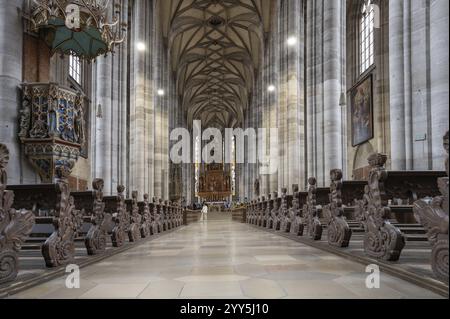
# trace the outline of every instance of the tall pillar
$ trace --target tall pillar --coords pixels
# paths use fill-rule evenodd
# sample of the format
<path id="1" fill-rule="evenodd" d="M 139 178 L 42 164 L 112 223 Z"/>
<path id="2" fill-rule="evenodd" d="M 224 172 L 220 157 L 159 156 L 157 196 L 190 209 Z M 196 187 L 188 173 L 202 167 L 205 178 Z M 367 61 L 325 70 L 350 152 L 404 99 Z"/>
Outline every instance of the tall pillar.
<path id="1" fill-rule="evenodd" d="M 110 195 L 116 191 L 112 189 L 112 178 L 111 169 L 112 159 L 111 134 L 112 106 L 111 94 L 112 60 L 112 55 L 97 57 L 96 65 L 95 80 L 96 86 L 95 93 L 97 104 L 101 109 L 101 117 L 96 117 L 96 146 L 95 169 L 95 177 L 104 179 L 104 191 L 105 195 Z"/>
<path id="2" fill-rule="evenodd" d="M 10 153 L 10 160 L 8 166 L 8 182 L 12 184 L 20 184 L 22 177 L 22 162 L 20 151 L 20 144 L 17 136 L 18 132 L 18 113 L 20 105 L 19 94 L 19 88 L 22 78 L 22 59 L 23 33 L 22 18 L 18 9 L 22 9 L 23 0 L 0 0 L 0 19 L 2 26 L 0 29 L 0 142 L 5 144 L 8 148 Z"/>
<path id="3" fill-rule="evenodd" d="M 323 90 L 324 94 L 324 155 L 324 181 L 325 185 L 329 185 L 329 172 L 333 169 L 337 168 L 342 169 L 342 158 L 343 154 L 342 137 L 341 108 L 339 103 L 342 85 L 342 77 L 341 77 L 344 60 L 341 47 L 343 34 L 342 27 L 346 23 L 342 13 L 342 6 L 345 6 L 345 1 L 338 0 L 336 1 L 324 1 L 324 48 L 323 52 L 324 58 L 323 66 L 324 78 Z"/>
<path id="4" fill-rule="evenodd" d="M 449 38 L 449 1 L 445 0 L 431 0 L 430 7 L 430 51 L 431 69 L 430 73 L 431 89 L 431 111 L 432 149 L 430 150 L 432 154 L 432 168 L 436 170 L 444 170 L 445 153 L 442 147 L 442 139 L 444 135 L 449 128 Z"/>
<path id="5" fill-rule="evenodd" d="M 389 38 L 390 92 L 390 114 L 391 136 L 391 145 L 394 148 L 391 153 L 391 170 L 406 170 L 406 164 L 405 114 L 404 61 L 404 45 L 403 34 L 404 23 L 403 19 L 404 9 L 404 1 L 389 1 L 389 26 L 390 30 Z"/>

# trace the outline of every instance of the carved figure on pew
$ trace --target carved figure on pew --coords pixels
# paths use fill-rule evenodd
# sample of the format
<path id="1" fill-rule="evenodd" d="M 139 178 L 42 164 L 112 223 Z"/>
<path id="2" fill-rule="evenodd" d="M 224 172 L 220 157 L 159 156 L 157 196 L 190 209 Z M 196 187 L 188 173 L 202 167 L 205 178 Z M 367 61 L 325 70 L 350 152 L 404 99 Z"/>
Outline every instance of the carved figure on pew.
<path id="1" fill-rule="evenodd" d="M 279 212 L 279 218 L 278 218 L 280 225 L 280 231 L 288 233 L 290 232 L 291 222 L 289 214 L 287 199 L 287 190 L 288 189 L 284 188 L 282 189 L 281 206 Z"/>
<path id="2" fill-rule="evenodd" d="M 142 211 L 142 221 L 140 229 L 142 239 L 143 238 L 151 237 L 150 236 L 152 232 L 152 219 L 151 215 L 149 199 L 149 195 L 148 194 L 144 194 L 143 208 Z"/>
<path id="3" fill-rule="evenodd" d="M 70 195 L 68 178 L 74 165 L 73 161 L 70 165 L 66 163 L 56 166 L 55 170 L 57 178 L 56 183 L 59 190 L 58 198 L 58 202 L 53 222 L 55 230 L 42 246 L 42 251 L 47 267 L 56 267 L 73 262 L 75 254 L 75 244 L 74 242 L 83 221 L 83 217 L 80 211 L 75 209 L 74 198 Z"/>
<path id="4" fill-rule="evenodd" d="M 152 231 L 153 235 L 159 234 L 160 230 L 158 222 L 158 210 L 157 203 L 155 198 L 153 198 L 152 201 Z"/>
<path id="5" fill-rule="evenodd" d="M 343 176 L 342 171 L 338 169 L 333 169 L 330 174 L 331 179 L 330 194 L 330 204 L 324 207 L 324 215 L 328 223 L 327 234 L 329 244 L 333 246 L 342 247 L 348 247 L 352 234 L 352 232 L 344 216 L 344 210 L 342 202 L 342 180 Z"/>
<path id="6" fill-rule="evenodd" d="M 0 144 L 0 284 L 14 280 L 17 276 L 19 268 L 18 255 L 22 244 L 31 232 L 35 222 L 34 216 L 31 211 L 23 210 L 17 211 L 11 208 L 14 200 L 14 193 L 11 191 L 6 191 L 7 177 L 6 167 L 9 160 L 9 151 L 5 145 Z"/>
<path id="7" fill-rule="evenodd" d="M 299 188 L 296 184 L 293 188 L 293 194 L 292 207 L 289 212 L 290 216 L 291 225 L 290 229 L 290 233 L 299 236 L 303 236 L 304 228 L 304 221 L 301 214 L 300 204 L 299 197 Z"/>
<path id="8" fill-rule="evenodd" d="M 138 197 L 138 192 L 133 190 L 132 195 L 132 200 L 131 211 L 129 219 L 128 237 L 130 242 L 136 242 L 140 240 L 141 238 L 141 232 L 140 228 L 141 222 L 141 215 L 139 214 Z"/>
<path id="9" fill-rule="evenodd" d="M 270 194 L 268 194 L 267 203 L 266 202 L 265 213 L 265 217 L 264 226 L 262 227 L 269 228 L 269 226 L 271 218 L 271 213 L 273 208 L 273 204 L 272 195 Z"/>
<path id="10" fill-rule="evenodd" d="M 317 183 L 316 178 L 309 178 L 308 182 L 309 184 L 308 194 L 306 203 L 303 209 L 305 215 L 307 219 L 308 231 L 309 237 L 314 240 L 320 240 L 322 236 L 323 228 L 321 223 L 319 219 L 319 211 L 316 204 L 316 187 Z"/>
<path id="11" fill-rule="evenodd" d="M 120 247 L 124 245 L 126 236 L 126 231 L 128 227 L 129 221 L 129 214 L 128 214 L 125 202 L 125 198 L 123 193 L 126 188 L 122 185 L 117 186 L 117 193 L 118 191 L 116 202 L 117 200 L 117 207 L 116 211 L 113 216 L 113 221 L 115 222 L 115 226 L 112 232 L 112 242 L 114 247 Z"/>
<path id="12" fill-rule="evenodd" d="M 384 183 L 387 178 L 387 173 L 385 167 L 387 156 L 382 154 L 375 153 L 370 156 L 368 160 L 371 168 L 368 184 L 364 197 L 363 202 L 358 205 L 359 214 L 363 216 L 359 217 L 363 222 L 365 231 L 364 244 L 365 253 L 371 257 L 391 261 L 396 261 L 399 259 L 401 252 L 405 245 L 405 239 L 402 233 L 398 228 L 391 224 L 389 220 L 391 211 L 388 205 L 384 188 Z"/>
<path id="13" fill-rule="evenodd" d="M 449 253 L 449 173 L 449 161 L 448 157 L 449 149 L 449 134 L 448 131 L 444 138 L 444 145 L 447 155 L 445 162 L 447 177 L 439 178 L 438 183 L 439 189 L 442 195 L 429 199 L 416 201 L 414 205 L 414 214 L 417 221 L 425 227 L 429 240 L 432 246 L 431 263 L 432 269 L 437 278 L 445 282 L 449 282 L 449 265 L 448 261 Z"/>
<path id="14" fill-rule="evenodd" d="M 112 222 L 112 215 L 105 213 L 105 204 L 103 201 L 103 195 L 104 181 L 101 179 L 95 179 L 92 184 L 94 195 L 95 197 L 93 207 L 93 214 L 94 215 L 90 216 L 92 225 L 89 230 L 86 236 L 85 241 L 85 245 L 87 249 L 88 255 L 96 255 L 105 251 L 106 249 L 108 233 L 108 227 Z"/>
<path id="15" fill-rule="evenodd" d="M 266 208 L 267 202 L 265 196 L 262 196 L 261 199 L 261 208 L 258 221 L 258 226 L 261 227 L 265 227 L 266 221 Z"/>
<path id="16" fill-rule="evenodd" d="M 157 201 L 156 208 L 156 212 L 155 216 L 156 222 L 158 226 L 158 232 L 160 232 L 160 233 L 165 231 L 164 226 L 164 214 L 163 210 L 162 199 L 158 199 Z"/>
<path id="17" fill-rule="evenodd" d="M 273 207 L 271 211 L 270 212 L 270 218 L 269 216 L 267 228 L 272 229 L 272 228 L 276 230 L 277 230 L 277 224 L 276 226 L 277 218 L 277 217 L 279 209 L 278 192 L 274 192 L 273 201 Z"/>
<path id="18" fill-rule="evenodd" d="M 247 206 L 246 223 L 250 223 L 250 221 L 253 211 L 253 201 L 251 201 Z"/>

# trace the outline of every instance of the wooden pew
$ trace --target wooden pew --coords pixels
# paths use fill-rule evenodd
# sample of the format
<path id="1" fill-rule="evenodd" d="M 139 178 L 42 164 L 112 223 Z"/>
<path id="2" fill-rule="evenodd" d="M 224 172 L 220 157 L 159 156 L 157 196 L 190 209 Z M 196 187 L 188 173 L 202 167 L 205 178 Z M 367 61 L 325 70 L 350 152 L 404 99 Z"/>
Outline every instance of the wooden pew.
<path id="1" fill-rule="evenodd" d="M 328 243 L 333 246 L 342 247 L 348 247 L 352 234 L 352 230 L 346 220 L 343 202 L 343 197 L 345 196 L 344 200 L 349 203 L 354 201 L 357 198 L 350 198 L 350 196 L 355 196 L 356 194 L 355 189 L 348 186 L 359 186 L 362 190 L 367 183 L 358 183 L 346 184 L 345 192 L 343 192 L 344 188 L 343 177 L 342 171 L 338 169 L 333 169 L 330 174 L 331 182 L 329 199 L 330 203 L 323 208 L 323 213 L 327 222 L 327 233 Z M 353 190 L 353 193 L 348 192 Z"/>
<path id="2" fill-rule="evenodd" d="M 279 215 L 280 231 L 287 233 L 291 232 L 290 231 L 291 225 L 292 224 L 291 219 L 291 213 L 290 208 L 292 204 L 293 200 L 293 197 L 287 195 L 287 188 L 283 188 L 282 191 L 281 205 Z"/>
<path id="3" fill-rule="evenodd" d="M 18 254 L 24 241 L 32 231 L 35 223 L 35 216 L 31 210 L 19 209 L 13 208 L 14 204 L 14 192 L 10 190 L 6 190 L 7 186 L 7 174 L 6 169 L 9 159 L 9 151 L 5 145 L 0 144 L 0 284 L 16 280 L 19 270 L 19 259 Z"/>
<path id="4" fill-rule="evenodd" d="M 252 224 L 253 219 L 255 214 L 256 202 L 254 199 L 248 206 L 247 208 L 248 210 L 247 216 L 246 217 L 247 223 Z"/>
<path id="5" fill-rule="evenodd" d="M 414 222 L 414 213 L 412 204 L 416 198 L 423 198 L 439 195 L 439 190 L 436 185 L 437 178 L 444 177 L 446 172 L 424 171 L 407 172 L 387 171 L 385 167 L 387 156 L 382 154 L 372 154 L 368 160 L 371 167 L 368 184 L 365 188 L 365 193 L 362 200 L 358 201 L 355 214 L 364 226 L 365 231 L 364 246 L 365 251 L 368 256 L 389 261 L 398 261 L 407 239 L 414 240 L 423 240 L 425 235 L 407 236 L 402 232 L 402 228 L 408 231 L 414 231 L 409 225 Z M 415 226 L 415 231 L 419 230 Z"/>
<path id="6" fill-rule="evenodd" d="M 278 216 L 281 202 L 281 198 L 278 197 L 278 192 L 274 192 L 272 202 L 273 200 L 273 207 L 267 219 L 267 223 L 266 225 L 268 229 L 280 230 L 279 229 L 280 226 Z"/>
<path id="7" fill-rule="evenodd" d="M 154 200 L 154 222 L 157 227 L 158 231 L 158 233 L 165 231 L 164 226 L 163 220 L 162 203 L 162 199 L 157 199 L 159 200 Z"/>
<path id="8" fill-rule="evenodd" d="M 307 200 L 308 194 L 307 192 L 299 192 L 298 185 L 294 190 L 292 201 L 292 204 L 290 212 L 291 216 L 291 223 L 290 233 L 299 236 L 303 236 L 306 223 L 306 219 L 304 213 L 302 209 L 303 205 L 305 205 Z"/>
<path id="9" fill-rule="evenodd" d="M 129 228 L 130 222 L 130 215 L 127 209 L 123 192 L 124 192 L 125 188 L 122 184 L 117 187 L 117 195 L 104 197 L 105 208 L 105 212 L 111 214 L 113 219 L 113 228 L 108 230 L 111 235 L 112 242 L 114 247 L 121 247 L 124 245 Z"/>
<path id="10" fill-rule="evenodd" d="M 35 250 L 40 248 L 47 267 L 56 267 L 73 262 L 75 255 L 75 240 L 83 222 L 83 217 L 80 211 L 75 209 L 74 199 L 70 194 L 67 178 L 70 173 L 65 166 L 61 165 L 55 168 L 57 179 L 55 184 L 24 185 L 8 186 L 7 189 L 13 191 L 15 195 L 15 199 L 13 208 L 18 209 L 22 208 L 33 211 L 35 218 L 35 225 L 32 232 L 23 247 L 25 249 Z"/>
<path id="11" fill-rule="evenodd" d="M 152 229 L 152 220 L 150 204 L 149 200 L 149 196 L 148 194 L 144 194 L 143 199 L 144 197 L 144 200 L 138 203 L 139 208 L 139 212 L 141 216 L 140 233 L 142 238 L 147 238 L 151 236 L 153 234 Z"/>
<path id="12" fill-rule="evenodd" d="M 263 209 L 264 209 L 263 212 L 264 217 L 263 219 L 263 223 L 260 227 L 269 228 L 269 223 L 271 218 L 271 214 L 274 207 L 274 201 L 272 197 L 272 194 L 268 194 Z"/>
<path id="13" fill-rule="evenodd" d="M 323 231 L 323 225 L 320 219 L 322 215 L 322 208 L 329 204 L 329 198 L 330 188 L 322 187 L 318 188 L 316 178 L 312 177 L 308 179 L 309 186 L 306 201 L 303 207 L 303 217 L 304 215 L 306 220 L 307 226 L 308 236 L 312 239 L 317 241 L 321 239 Z"/>
<path id="14" fill-rule="evenodd" d="M 449 266 L 448 262 L 449 248 L 449 160 L 448 155 L 449 153 L 449 131 L 444 137 L 444 148 L 447 154 L 445 164 L 447 176 L 438 178 L 437 183 L 441 195 L 430 198 L 419 200 L 414 203 L 414 214 L 417 221 L 425 227 L 429 241 L 432 247 L 431 256 L 431 266 L 434 273 L 438 279 L 448 283 L 449 279 Z"/>
<path id="15" fill-rule="evenodd" d="M 255 225 L 256 225 L 260 227 L 264 227 L 265 223 L 265 212 L 267 203 L 266 200 L 265 196 L 263 196 L 260 198 L 260 202 L 258 208 L 259 208 L 256 212 L 255 221 Z"/>
<path id="16" fill-rule="evenodd" d="M 138 196 L 138 192 L 133 190 L 132 195 L 132 199 L 125 200 L 127 210 L 129 213 L 129 221 L 127 230 L 130 243 L 131 242 L 138 242 L 141 238 L 141 223 L 142 217 L 139 211 Z"/>
<path id="17" fill-rule="evenodd" d="M 108 231 L 111 227 L 112 223 L 112 215 L 105 212 L 105 204 L 103 201 L 103 193 L 104 181 L 101 179 L 95 179 L 92 184 L 93 190 L 84 192 L 72 192 L 71 195 L 74 199 L 75 208 L 81 211 L 82 213 L 84 225 L 82 227 L 80 233 L 85 233 L 85 238 L 84 240 L 88 255 L 95 255 L 103 253 L 106 249 L 108 240 Z"/>

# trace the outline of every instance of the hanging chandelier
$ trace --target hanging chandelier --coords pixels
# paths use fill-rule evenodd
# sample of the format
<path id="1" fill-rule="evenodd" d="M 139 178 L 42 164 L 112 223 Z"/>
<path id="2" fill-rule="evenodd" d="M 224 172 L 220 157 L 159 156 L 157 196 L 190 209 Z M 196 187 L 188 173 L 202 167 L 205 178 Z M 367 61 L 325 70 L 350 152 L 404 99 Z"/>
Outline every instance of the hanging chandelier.
<path id="1" fill-rule="evenodd" d="M 99 56 L 108 54 L 109 52 L 114 53 L 114 47 L 124 41 L 126 37 L 127 24 L 121 21 L 121 10 L 120 3 L 110 7 L 110 0 L 34 0 L 30 7 L 31 12 L 29 19 L 32 25 L 31 29 L 39 33 L 42 38 L 51 49 L 53 53 L 68 54 L 72 54 L 86 60 L 92 60 Z"/>

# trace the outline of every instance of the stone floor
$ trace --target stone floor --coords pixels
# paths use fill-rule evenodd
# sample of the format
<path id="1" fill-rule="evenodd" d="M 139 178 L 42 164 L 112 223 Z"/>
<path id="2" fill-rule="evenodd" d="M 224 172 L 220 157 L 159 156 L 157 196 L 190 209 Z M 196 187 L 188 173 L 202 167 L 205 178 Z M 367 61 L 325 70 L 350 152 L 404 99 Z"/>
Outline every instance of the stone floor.
<path id="1" fill-rule="evenodd" d="M 155 240 L 143 243 L 132 249 L 112 257 L 100 263 L 81 269 L 81 289 L 65 289 L 65 277 L 51 281 L 18 294 L 12 298 L 100 298 L 104 299 L 117 298 L 172 299 L 177 298 L 206 299 L 212 298 L 231 299 L 258 298 L 265 299 L 288 298 L 337 298 L 341 299 L 370 298 L 442 298 L 436 294 L 386 274 L 381 273 L 381 287 L 377 289 L 367 289 L 365 284 L 367 275 L 364 265 L 350 261 L 270 233 L 228 220 L 214 220 L 193 224 Z"/>

